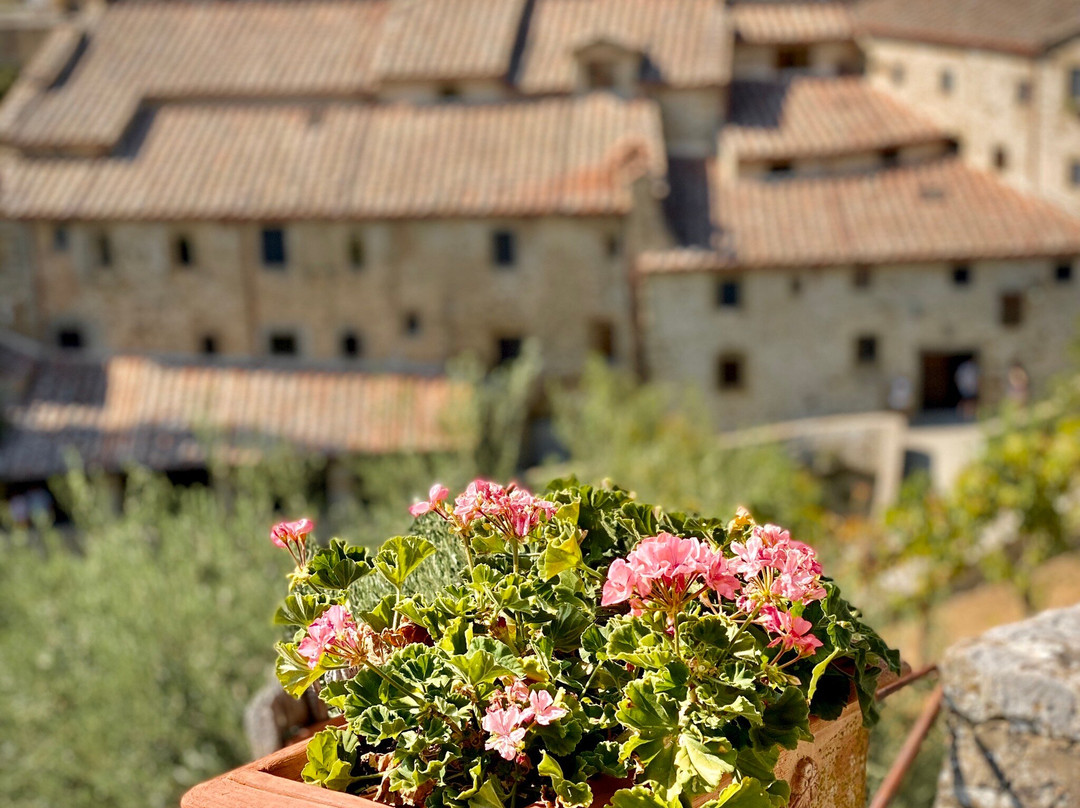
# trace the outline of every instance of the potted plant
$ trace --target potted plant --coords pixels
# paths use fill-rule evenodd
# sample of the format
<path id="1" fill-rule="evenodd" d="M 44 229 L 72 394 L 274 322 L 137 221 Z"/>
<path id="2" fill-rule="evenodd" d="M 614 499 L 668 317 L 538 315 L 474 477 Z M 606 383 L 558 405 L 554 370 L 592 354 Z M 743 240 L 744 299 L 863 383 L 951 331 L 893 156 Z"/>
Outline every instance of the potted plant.
<path id="1" fill-rule="evenodd" d="M 292 554 L 296 565 L 277 619 L 296 633 L 277 646 L 279 680 L 294 697 L 321 681 L 321 697 L 340 718 L 306 742 L 198 787 L 185 797 L 184 808 L 232 805 L 360 805 L 358 798 L 404 808 L 519 808 L 538 804 L 574 808 L 610 803 L 615 808 L 769 808 L 787 805 L 861 806 L 866 731 L 876 718 L 874 695 L 880 673 L 899 670 L 898 656 L 866 625 L 822 571 L 814 551 L 774 524 L 760 525 L 742 508 L 730 522 L 670 512 L 637 501 L 625 491 L 556 480 L 542 496 L 478 479 L 453 500 L 439 484 L 413 509 L 414 535 L 389 538 L 374 555 L 336 539 L 317 550 L 307 519 L 274 527 L 272 539 Z M 413 575 L 437 552 L 456 556 L 461 568 L 443 587 L 416 592 Z M 378 581 L 386 593 L 376 602 L 361 603 L 365 582 Z"/>

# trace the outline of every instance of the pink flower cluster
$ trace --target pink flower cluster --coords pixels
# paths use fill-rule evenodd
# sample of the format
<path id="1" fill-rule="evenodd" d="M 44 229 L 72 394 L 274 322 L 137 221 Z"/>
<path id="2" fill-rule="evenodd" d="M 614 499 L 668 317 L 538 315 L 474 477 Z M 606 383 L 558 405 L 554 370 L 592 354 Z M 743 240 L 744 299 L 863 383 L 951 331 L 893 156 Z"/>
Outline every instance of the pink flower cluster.
<path id="1" fill-rule="evenodd" d="M 559 508 L 556 504 L 534 496 L 527 491 L 512 485 L 505 487 L 493 482 L 478 479 L 470 483 L 464 492 L 455 499 L 453 511 L 449 512 L 444 502 L 449 498 L 449 490 L 438 483 L 430 489 L 428 500 L 410 506 L 410 512 L 414 518 L 433 511 L 448 521 L 453 521 L 459 528 L 466 528 L 479 519 L 484 518 L 497 530 L 508 536 L 523 538 L 529 535 L 540 523 L 543 517 L 550 519 Z"/>
<path id="2" fill-rule="evenodd" d="M 607 606 L 630 600 L 632 614 L 641 614 L 648 600 L 666 609 L 677 609 L 707 588 L 728 599 L 734 599 L 740 583 L 729 567 L 728 561 L 719 550 L 695 538 L 681 538 L 665 532 L 643 540 L 623 559 L 617 559 L 611 565 L 603 588 L 601 605 Z"/>
<path id="3" fill-rule="evenodd" d="M 361 664 L 367 661 L 381 662 L 383 654 L 381 638 L 366 624 L 358 624 L 344 606 L 336 605 L 330 607 L 309 625 L 306 635 L 297 648 L 298 653 L 308 660 L 308 668 L 315 669 L 325 654 L 347 667 Z"/>
<path id="4" fill-rule="evenodd" d="M 287 550 L 296 563 L 298 569 L 302 569 L 306 566 L 307 554 L 306 540 L 314 528 L 314 524 L 311 519 L 303 518 L 296 521 L 279 523 L 272 528 L 270 534 L 271 542 L 276 546 Z"/>
<path id="5" fill-rule="evenodd" d="M 812 655 L 823 643 L 810 633 L 812 623 L 789 612 L 779 610 L 775 606 L 767 605 L 762 608 L 757 620 L 774 638 L 767 647 L 780 646 L 782 652 L 794 649 L 799 656 Z"/>
<path id="6" fill-rule="evenodd" d="M 546 726 L 568 714 L 566 708 L 555 705 L 555 699 L 545 689 L 531 690 L 520 678 L 507 687 L 494 693 L 481 723 L 483 729 L 490 734 L 484 748 L 496 751 L 506 760 L 514 760 L 523 750 L 527 728 L 530 723 Z"/>

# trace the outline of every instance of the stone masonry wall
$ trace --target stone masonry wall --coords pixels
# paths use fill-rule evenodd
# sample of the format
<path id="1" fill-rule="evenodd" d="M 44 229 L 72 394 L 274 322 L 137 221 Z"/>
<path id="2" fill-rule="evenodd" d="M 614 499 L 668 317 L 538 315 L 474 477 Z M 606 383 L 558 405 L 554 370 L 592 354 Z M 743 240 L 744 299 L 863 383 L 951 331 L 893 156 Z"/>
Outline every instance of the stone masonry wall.
<path id="1" fill-rule="evenodd" d="M 1080 605 L 1044 613 L 1033 619 L 993 629 L 981 637 L 950 649 L 941 667 L 945 687 L 948 746 L 939 781 L 935 808 L 1063 808 L 1080 805 Z"/>

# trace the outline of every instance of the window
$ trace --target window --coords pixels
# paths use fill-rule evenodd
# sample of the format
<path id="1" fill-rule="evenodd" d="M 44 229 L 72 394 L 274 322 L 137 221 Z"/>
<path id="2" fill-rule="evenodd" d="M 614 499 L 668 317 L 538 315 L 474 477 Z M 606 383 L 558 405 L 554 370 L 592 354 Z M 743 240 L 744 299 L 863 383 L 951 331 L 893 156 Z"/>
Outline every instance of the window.
<path id="1" fill-rule="evenodd" d="M 1074 101 L 1080 101 L 1080 68 L 1075 67 L 1070 70 L 1069 77 L 1068 92 L 1070 100 Z"/>
<path id="2" fill-rule="evenodd" d="M 741 282 L 738 280 L 725 280 L 718 283 L 716 289 L 716 305 L 721 308 L 738 308 L 741 304 Z"/>
<path id="3" fill-rule="evenodd" d="M 614 63 L 607 60 L 592 60 L 585 64 L 586 81 L 589 88 L 595 90 L 609 90 L 615 87 L 616 80 Z"/>
<path id="4" fill-rule="evenodd" d="M 802 280 L 800 276 L 796 275 L 791 278 L 790 283 L 790 292 L 793 297 L 797 297 L 801 295 L 802 291 Z"/>
<path id="5" fill-rule="evenodd" d="M 791 174 L 793 169 L 792 163 L 788 161 L 778 161 L 770 164 L 768 170 L 770 175 L 775 176 L 785 176 Z"/>
<path id="6" fill-rule="evenodd" d="M 269 336 L 268 342 L 269 354 L 277 356 L 295 356 L 298 352 L 298 341 L 295 333 L 286 331 L 272 332 Z"/>
<path id="7" fill-rule="evenodd" d="M 403 323 L 403 327 L 406 335 L 411 336 L 415 336 L 419 334 L 421 330 L 421 323 L 419 315 L 415 312 L 408 312 L 405 316 Z"/>
<path id="8" fill-rule="evenodd" d="M 1002 171 L 1006 169 L 1008 165 L 1008 159 L 1007 152 L 1004 146 L 999 145 L 994 149 L 993 156 L 993 162 L 994 166 L 998 171 Z"/>
<path id="9" fill-rule="evenodd" d="M 971 271 L 969 266 L 965 265 L 958 265 L 952 269 L 952 281 L 955 286 L 966 286 L 971 284 Z"/>
<path id="10" fill-rule="evenodd" d="M 608 257 L 613 259 L 619 257 L 622 251 L 622 245 L 620 236 L 617 234 L 612 234 L 607 237 L 605 248 Z"/>
<path id="11" fill-rule="evenodd" d="M 594 320 L 590 325 L 590 349 L 595 353 L 609 360 L 615 357 L 615 336 L 614 327 L 611 322 L 603 320 Z"/>
<path id="12" fill-rule="evenodd" d="M 952 93 L 954 88 L 954 77 L 952 71 L 946 68 L 940 72 L 939 81 L 939 86 L 941 93 L 947 95 Z"/>
<path id="13" fill-rule="evenodd" d="M 74 327 L 65 327 L 58 331 L 56 337 L 56 341 L 59 348 L 66 350 L 77 350 L 84 347 L 84 338 L 81 329 Z"/>
<path id="14" fill-rule="evenodd" d="M 897 148 L 888 148 L 882 150 L 880 154 L 882 165 L 887 168 L 892 168 L 898 166 L 900 161 L 900 150 Z"/>
<path id="15" fill-rule="evenodd" d="M 201 353 L 205 355 L 216 355 L 219 351 L 217 336 L 207 334 L 203 336 L 201 340 L 200 347 Z"/>
<path id="16" fill-rule="evenodd" d="M 723 391 L 727 391 L 741 389 L 744 384 L 743 360 L 740 355 L 726 354 L 720 357 L 717 364 L 717 387 Z"/>
<path id="17" fill-rule="evenodd" d="M 355 331 L 346 331 L 341 338 L 341 355 L 345 358 L 358 358 L 362 352 L 362 344 L 360 336 Z"/>
<path id="18" fill-rule="evenodd" d="M 1080 160 L 1076 159 L 1073 159 L 1070 164 L 1069 169 L 1069 180 L 1071 185 L 1075 187 L 1080 186 Z"/>
<path id="19" fill-rule="evenodd" d="M 1056 283 L 1067 283 L 1071 282 L 1073 275 L 1073 269 L 1071 261 L 1062 261 L 1055 267 L 1054 276 Z"/>
<path id="20" fill-rule="evenodd" d="M 190 239 L 186 236 L 181 236 L 176 239 L 174 250 L 176 263 L 180 266 L 189 267 L 194 264 L 194 253 Z"/>
<path id="21" fill-rule="evenodd" d="M 810 48 L 804 45 L 791 45 L 789 46 L 779 46 L 776 52 L 775 65 L 777 70 L 800 69 L 810 68 Z"/>
<path id="22" fill-rule="evenodd" d="M 1009 292 L 1001 295 L 1000 302 L 1000 316 L 1002 325 L 1012 327 L 1018 326 L 1022 323 L 1023 319 L 1024 298 L 1022 293 L 1016 292 Z"/>
<path id="23" fill-rule="evenodd" d="M 866 289 L 870 287 L 872 280 L 871 270 L 869 266 L 859 265 L 854 268 L 852 279 L 852 284 L 857 289 Z"/>
<path id="24" fill-rule="evenodd" d="M 52 244 L 54 252 L 63 252 L 67 251 L 69 244 L 69 235 L 67 227 L 58 224 L 53 231 L 53 240 Z"/>
<path id="25" fill-rule="evenodd" d="M 1019 105 L 1025 106 L 1030 103 L 1032 96 L 1032 85 L 1030 81 L 1022 80 L 1017 83 L 1016 90 L 1016 100 Z"/>
<path id="26" fill-rule="evenodd" d="M 98 267 L 112 267 L 113 259 L 111 242 L 107 234 L 97 234 L 94 243 Z"/>
<path id="27" fill-rule="evenodd" d="M 519 337 L 499 337 L 496 342 L 497 364 L 501 365 L 514 360 L 521 356 L 522 348 L 522 339 Z"/>
<path id="28" fill-rule="evenodd" d="M 262 260 L 265 267 L 284 268 L 287 261 L 286 246 L 284 229 L 277 227 L 262 228 L 261 236 Z"/>
<path id="29" fill-rule="evenodd" d="M 877 362 L 877 337 L 870 335 L 864 335 L 858 337 L 856 341 L 856 363 L 861 366 L 875 365 Z"/>
<path id="30" fill-rule="evenodd" d="M 447 84 L 442 86 L 439 91 L 439 94 L 442 99 L 446 101 L 452 101 L 460 98 L 460 92 L 456 86 L 451 84 Z"/>
<path id="31" fill-rule="evenodd" d="M 348 248 L 349 252 L 349 265 L 354 270 L 358 270 L 363 268 L 365 261 L 365 255 L 364 244 L 362 240 L 359 236 L 353 235 L 350 240 Z"/>
<path id="32" fill-rule="evenodd" d="M 891 72 L 891 80 L 894 85 L 899 86 L 903 84 L 905 77 L 905 70 L 903 64 L 898 63 L 893 65 Z"/>
<path id="33" fill-rule="evenodd" d="M 501 267 L 512 267 L 516 262 L 516 251 L 515 238 L 513 233 L 508 231 L 497 231 L 493 234 L 492 241 L 492 260 L 494 265 Z"/>

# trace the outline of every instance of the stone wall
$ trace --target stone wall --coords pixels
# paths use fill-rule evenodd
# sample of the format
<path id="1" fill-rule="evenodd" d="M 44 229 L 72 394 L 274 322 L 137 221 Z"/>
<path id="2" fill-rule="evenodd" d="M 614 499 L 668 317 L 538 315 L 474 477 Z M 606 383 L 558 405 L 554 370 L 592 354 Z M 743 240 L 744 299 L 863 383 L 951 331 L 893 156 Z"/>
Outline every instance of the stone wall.
<path id="1" fill-rule="evenodd" d="M 498 357 L 498 339 L 539 337 L 547 369 L 558 374 L 577 371 L 591 347 L 601 347 L 608 329 L 615 360 L 629 365 L 633 354 L 628 268 L 634 251 L 662 244 L 662 225 L 656 210 L 636 210 L 629 218 L 595 217 L 339 223 L 297 222 L 284 225 L 287 262 L 280 268 L 264 267 L 261 255 L 261 223 L 42 223 L 26 226 L 33 249 L 18 263 L 5 261 L 5 273 L 24 280 L 36 276 L 36 325 L 29 329 L 34 336 L 53 343 L 62 329 L 80 328 L 91 350 L 197 353 L 210 336 L 220 353 L 240 356 L 266 355 L 272 333 L 294 333 L 303 358 L 329 361 L 341 357 L 343 337 L 352 332 L 360 342 L 358 363 L 374 368 L 421 369 L 437 366 L 462 352 L 472 352 L 489 363 Z M 493 259 L 493 240 L 496 232 L 510 233 L 515 258 L 511 266 L 497 266 Z M 191 263 L 186 267 L 179 259 L 179 240 L 187 241 Z M 109 265 L 102 265 L 102 238 L 108 239 Z"/>
<path id="2" fill-rule="evenodd" d="M 935 808 L 1062 808 L 1080 805 L 1080 606 L 1047 612 L 1032 619 L 991 630 L 979 638 L 951 648 L 941 666 L 945 690 L 948 745 L 940 777 Z"/>
<path id="3" fill-rule="evenodd" d="M 869 268 L 868 285 L 856 286 L 856 267 L 844 266 L 820 269 L 757 269 L 738 274 L 709 272 L 646 276 L 641 283 L 642 318 L 647 372 L 651 378 L 678 384 L 692 383 L 706 395 L 720 427 L 731 428 L 807 416 L 886 409 L 891 380 L 904 375 L 912 384 L 915 406 L 921 401 L 922 352 L 977 353 L 984 402 L 1000 401 L 1008 368 L 1017 361 L 1029 372 L 1033 394 L 1066 366 L 1069 347 L 1076 335 L 1080 308 L 1080 281 L 1057 282 L 1055 260 L 973 261 L 968 285 L 954 285 L 951 264 L 895 265 Z M 1001 323 L 1001 294 L 1014 292 L 1023 294 L 1023 320 L 1018 326 Z M 741 383 L 726 389 L 718 389 L 718 363 L 725 355 L 742 361 Z M 719 307 L 717 285 L 732 280 L 739 285 L 739 306 Z M 861 336 L 876 339 L 874 360 L 857 362 L 857 342 Z"/>

